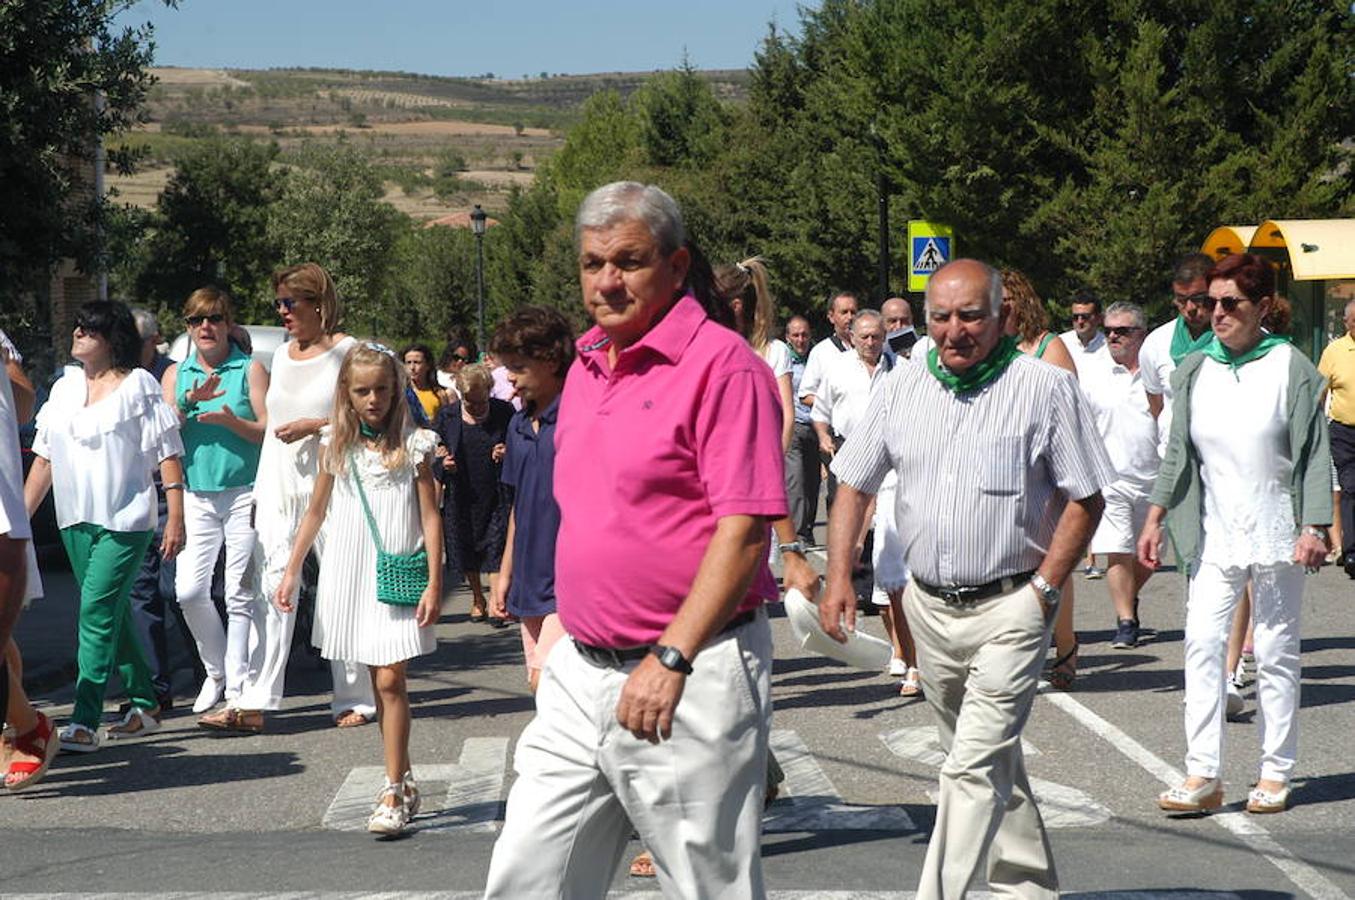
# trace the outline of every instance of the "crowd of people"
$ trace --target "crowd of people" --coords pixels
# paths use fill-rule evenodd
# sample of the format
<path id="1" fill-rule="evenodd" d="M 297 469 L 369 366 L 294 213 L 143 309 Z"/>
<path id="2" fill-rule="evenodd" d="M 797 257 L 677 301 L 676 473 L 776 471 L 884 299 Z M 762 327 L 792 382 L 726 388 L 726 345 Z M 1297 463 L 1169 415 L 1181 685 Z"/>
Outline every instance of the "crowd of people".
<path id="1" fill-rule="evenodd" d="M 1080 641 L 1073 627 L 1073 572 L 1106 577 L 1116 649 L 1142 642 L 1139 591 L 1171 552 L 1186 577 L 1185 683 L 1186 780 L 1157 798 L 1162 810 L 1200 812 L 1221 806 L 1222 721 L 1237 712 L 1244 657 L 1254 658 L 1263 756 L 1245 808 L 1255 814 L 1286 810 L 1297 753 L 1300 611 L 1304 572 L 1339 558 L 1355 578 L 1355 551 L 1330 539 L 1334 492 L 1355 479 L 1355 340 L 1335 341 L 1316 368 L 1289 343 L 1273 265 L 1254 255 L 1183 257 L 1170 275 L 1178 315 L 1150 333 L 1143 306 L 1079 291 L 1069 299 L 1073 328 L 1060 336 L 1029 277 L 967 258 L 946 263 L 928 281 L 922 335 L 903 297 L 868 310 L 848 291 L 827 298 L 828 337 L 811 347 L 812 323 L 797 315 L 777 330 L 772 271 L 757 257 L 713 268 L 686 234 L 679 206 L 657 186 L 622 181 L 594 190 L 577 212 L 576 241 L 587 331 L 578 337 L 560 312 L 526 306 L 499 323 L 484 363 L 465 340 L 393 349 L 343 333 L 334 280 L 314 262 L 282 269 L 272 277 L 276 311 L 289 336 L 265 366 L 253 359 L 228 294 L 211 287 L 193 292 L 181 311 L 192 347 L 178 364 L 153 351 L 159 328 L 119 302 L 86 303 L 75 323 L 68 366 L 37 415 L 33 469 L 21 483 L 15 428 L 32 414 L 33 389 L 12 351 L 0 386 L 0 623 L 11 756 L 4 787 L 19 791 L 40 783 L 58 749 L 82 753 L 159 730 L 171 696 L 162 646 L 165 614 L 181 615 L 201 665 L 193 708 L 203 729 L 258 734 L 281 703 L 309 559 L 319 564 L 309 639 L 331 666 L 335 725 L 379 723 L 386 778 L 367 827 L 383 837 L 404 832 L 421 805 L 409 758 L 408 660 L 433 652 L 445 581 L 470 585 L 470 621 L 518 628 L 536 713 L 518 741 L 506 819 L 491 862 L 486 897 L 604 896 L 634 828 L 648 851 L 634 863 L 671 897 L 761 897 L 760 819 L 782 776 L 769 747 L 772 644 L 766 607 L 785 587 L 816 600 L 826 635 L 844 642 L 862 607 L 877 607 L 894 649 L 887 674 L 934 710 L 947 760 L 918 896 L 959 897 L 981 880 L 1020 897 L 1057 897 L 1057 869 L 1022 759 L 1020 736 L 1038 688 L 1075 689 Z M 24 696 L 12 626 L 22 604 L 41 593 L 28 519 L 50 490 L 80 595 L 76 705 L 60 730 Z M 810 566 L 822 482 L 828 498 L 825 581 Z M 115 667 L 128 702 L 104 727 L 105 688 Z M 136 595 L 175 597 L 157 612 Z"/>

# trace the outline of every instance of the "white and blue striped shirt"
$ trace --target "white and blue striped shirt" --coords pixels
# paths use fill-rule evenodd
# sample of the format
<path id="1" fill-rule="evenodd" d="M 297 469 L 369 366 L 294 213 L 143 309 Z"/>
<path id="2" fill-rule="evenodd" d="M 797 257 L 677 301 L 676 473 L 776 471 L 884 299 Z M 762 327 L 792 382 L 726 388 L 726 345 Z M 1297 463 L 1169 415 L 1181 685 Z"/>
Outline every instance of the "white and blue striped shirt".
<path id="1" fill-rule="evenodd" d="M 1073 375 L 1055 366 L 1024 355 L 1016 358 L 999 377 L 979 391 L 956 395 L 939 382 L 924 365 L 897 366 L 874 394 L 864 417 L 833 460 L 832 469 L 840 481 L 866 493 L 875 493 L 889 470 L 896 470 L 899 482 L 895 497 L 898 528 L 909 569 L 921 581 L 944 586 L 974 586 L 1037 568 L 1043 560 L 1067 498 L 1082 500 L 1114 481 L 1116 475 Z"/>

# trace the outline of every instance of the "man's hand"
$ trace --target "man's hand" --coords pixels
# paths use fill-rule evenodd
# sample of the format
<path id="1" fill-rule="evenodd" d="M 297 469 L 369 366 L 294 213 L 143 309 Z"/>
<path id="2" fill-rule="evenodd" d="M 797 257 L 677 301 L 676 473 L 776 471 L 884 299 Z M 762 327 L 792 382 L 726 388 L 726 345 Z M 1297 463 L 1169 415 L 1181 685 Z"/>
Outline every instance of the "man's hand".
<path id="1" fill-rule="evenodd" d="M 686 675 L 666 669 L 652 654 L 642 659 L 628 678 L 622 690 L 616 712 L 617 721 L 636 737 L 656 744 L 670 737 L 675 710 L 685 687 Z"/>
<path id="2" fill-rule="evenodd" d="M 857 599 L 849 581 L 845 587 L 830 582 L 818 603 L 821 626 L 827 635 L 840 643 L 846 643 L 850 632 L 855 630 Z"/>
<path id="3" fill-rule="evenodd" d="M 783 586 L 785 590 L 797 589 L 808 599 L 813 602 L 820 589 L 821 580 L 818 574 L 809 563 L 803 554 L 792 552 L 782 553 L 782 564 Z"/>

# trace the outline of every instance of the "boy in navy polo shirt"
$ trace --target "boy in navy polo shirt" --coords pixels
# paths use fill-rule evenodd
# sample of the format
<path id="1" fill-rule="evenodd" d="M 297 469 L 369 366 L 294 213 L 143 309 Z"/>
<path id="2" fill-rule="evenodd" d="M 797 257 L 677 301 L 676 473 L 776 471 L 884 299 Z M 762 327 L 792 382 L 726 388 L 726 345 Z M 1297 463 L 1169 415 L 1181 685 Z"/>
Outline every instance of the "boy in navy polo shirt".
<path id="1" fill-rule="evenodd" d="M 511 385 L 523 404 L 508 426 L 501 481 L 515 490 L 499 577 L 492 586 L 490 615 L 502 617 L 508 612 L 521 620 L 521 634 L 531 688 L 535 693 L 543 664 L 553 645 L 564 633 L 555 610 L 554 570 L 555 544 L 561 516 L 553 494 L 554 437 L 560 394 L 574 355 L 574 338 L 568 322 L 559 312 L 539 307 L 524 307 L 500 324 L 490 347 L 497 360 L 506 367 Z"/>

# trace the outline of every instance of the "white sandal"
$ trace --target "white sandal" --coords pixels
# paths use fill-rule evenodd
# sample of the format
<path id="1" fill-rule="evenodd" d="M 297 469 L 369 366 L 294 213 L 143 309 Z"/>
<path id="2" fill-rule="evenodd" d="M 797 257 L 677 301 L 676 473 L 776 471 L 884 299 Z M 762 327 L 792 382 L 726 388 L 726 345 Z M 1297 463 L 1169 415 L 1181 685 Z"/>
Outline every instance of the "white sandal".
<path id="1" fill-rule="evenodd" d="M 900 696 L 909 698 L 922 696 L 923 692 L 917 667 L 908 667 L 906 670 L 906 675 L 902 681 L 900 687 Z"/>
<path id="2" fill-rule="evenodd" d="M 84 753 L 90 753 L 99 750 L 101 746 L 101 741 L 99 735 L 96 731 L 76 722 L 71 722 L 61 728 L 57 735 L 60 748 L 63 752 Z"/>
<path id="3" fill-rule="evenodd" d="M 1271 791 L 1255 786 L 1250 790 L 1246 806 L 1246 812 L 1254 814 L 1268 814 L 1284 812 L 1289 806 L 1290 789 L 1287 784 L 1278 791 Z"/>
<path id="4" fill-rule="evenodd" d="M 113 741 L 135 737 L 141 737 L 158 731 L 161 727 L 161 723 L 152 713 L 137 707 L 131 707 L 120 722 L 105 728 L 105 735 L 108 740 Z"/>
<path id="5" fill-rule="evenodd" d="M 367 832 L 387 836 L 397 836 L 403 833 L 409 824 L 409 817 L 405 803 L 402 782 L 393 783 L 388 781 L 378 796 L 376 804 L 367 824 Z M 387 805 L 384 801 L 389 797 L 397 799 L 395 805 Z"/>
<path id="6" fill-rule="evenodd" d="M 1207 780 L 1197 787 L 1189 789 L 1183 785 L 1172 788 L 1159 795 L 1158 804 L 1161 809 L 1173 812 L 1203 812 L 1221 807 L 1223 802 L 1223 787 L 1221 779 L 1215 778 Z"/>
<path id="7" fill-rule="evenodd" d="M 407 817 L 410 821 L 418 814 L 421 804 L 421 797 L 418 787 L 411 770 L 407 770 L 402 779 L 405 806 L 407 810 Z"/>

